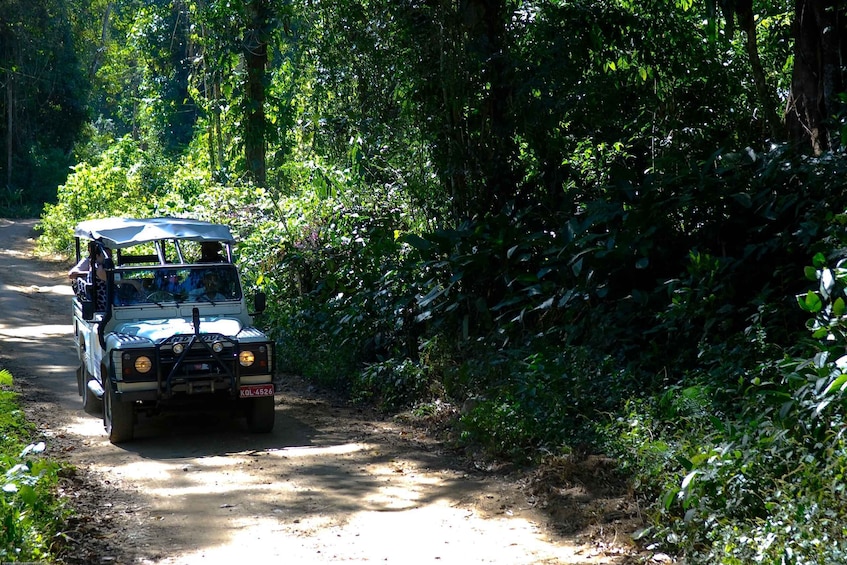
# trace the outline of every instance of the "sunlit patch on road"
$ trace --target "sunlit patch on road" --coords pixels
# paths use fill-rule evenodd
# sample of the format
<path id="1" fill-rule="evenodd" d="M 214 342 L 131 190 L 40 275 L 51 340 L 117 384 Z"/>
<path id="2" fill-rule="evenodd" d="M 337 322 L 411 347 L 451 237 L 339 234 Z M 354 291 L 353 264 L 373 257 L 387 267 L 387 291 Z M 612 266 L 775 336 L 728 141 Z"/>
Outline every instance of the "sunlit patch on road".
<path id="1" fill-rule="evenodd" d="M 30 326 L 8 326 L 0 324 L 0 336 L 12 338 L 29 338 L 53 336 L 62 336 L 71 334 L 74 327 L 70 324 L 50 324 Z"/>
<path id="2" fill-rule="evenodd" d="M 18 257 L 25 258 L 29 256 L 25 253 L 20 250 L 14 249 L 0 249 L 0 254 L 14 257 Z"/>
<path id="3" fill-rule="evenodd" d="M 53 285 L 40 286 L 36 285 L 23 286 L 19 285 L 11 285 L 7 284 L 2 286 L 3 290 L 8 291 L 31 295 L 32 294 L 55 294 L 65 296 L 73 296 L 73 290 L 69 284 Z"/>
<path id="4" fill-rule="evenodd" d="M 105 433 L 102 419 L 92 416 L 81 416 L 75 418 L 69 423 L 64 426 L 66 431 L 72 434 L 87 438 L 94 438 L 102 440 L 105 444 L 108 441 Z"/>
<path id="5" fill-rule="evenodd" d="M 310 457 L 324 455 L 340 455 L 358 452 L 373 449 L 373 445 L 358 443 L 348 443 L 339 445 L 325 446 L 299 446 L 280 449 L 269 450 L 267 454 L 271 455 L 280 456 L 288 458 L 293 457 Z"/>

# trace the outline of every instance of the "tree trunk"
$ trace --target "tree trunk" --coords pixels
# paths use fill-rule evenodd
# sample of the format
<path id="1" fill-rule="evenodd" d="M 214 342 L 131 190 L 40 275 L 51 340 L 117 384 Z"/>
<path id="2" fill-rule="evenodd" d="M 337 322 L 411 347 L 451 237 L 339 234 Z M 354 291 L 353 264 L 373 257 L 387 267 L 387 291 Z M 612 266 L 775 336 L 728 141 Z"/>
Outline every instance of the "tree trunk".
<path id="1" fill-rule="evenodd" d="M 837 95 L 844 90 L 844 80 L 840 65 L 843 38 L 844 12 L 838 0 L 796 0 L 794 28 L 795 45 L 791 95 L 787 109 L 786 121 L 791 139 L 801 145 L 809 146 L 815 155 L 840 146 L 840 131 L 836 130 L 837 124 L 826 122 L 837 114 L 839 103 Z"/>
<path id="2" fill-rule="evenodd" d="M 505 0 L 466 0 L 459 2 L 442 0 L 443 18 L 439 23 L 441 48 L 438 78 L 440 82 L 445 114 L 443 136 L 444 155 L 454 217 L 456 221 L 497 212 L 516 196 L 518 184 L 512 169 L 515 155 L 514 132 L 514 118 L 511 112 L 512 78 L 509 74 L 507 31 L 510 14 Z"/>
<path id="3" fill-rule="evenodd" d="M 266 183 L 265 113 L 264 109 L 265 95 L 264 81 L 267 58 L 267 30 L 270 23 L 270 11 L 266 0 L 252 0 L 246 4 L 249 25 L 245 33 L 243 48 L 247 73 L 247 82 L 245 90 L 245 156 L 248 171 L 253 181 L 260 186 Z"/>
<path id="4" fill-rule="evenodd" d="M 7 95 L 6 106 L 7 123 L 6 126 L 6 186 L 7 190 L 11 190 L 12 186 L 13 145 L 13 134 L 14 94 L 14 76 L 13 71 L 7 69 L 6 90 Z"/>
<path id="5" fill-rule="evenodd" d="M 103 53 L 106 51 L 110 33 L 110 19 L 113 6 L 113 2 L 108 2 L 105 9 L 102 21 L 101 34 L 101 39 L 100 48 L 96 50 L 89 71 L 89 81 L 93 81 L 95 76 L 101 65 Z"/>
<path id="6" fill-rule="evenodd" d="M 780 139 L 781 124 L 776 109 L 777 105 L 768 86 L 765 73 L 759 54 L 755 20 L 753 13 L 751 0 L 737 3 L 737 14 L 739 22 L 746 35 L 746 49 L 753 73 L 754 82 L 765 122 L 772 139 L 776 140 Z"/>

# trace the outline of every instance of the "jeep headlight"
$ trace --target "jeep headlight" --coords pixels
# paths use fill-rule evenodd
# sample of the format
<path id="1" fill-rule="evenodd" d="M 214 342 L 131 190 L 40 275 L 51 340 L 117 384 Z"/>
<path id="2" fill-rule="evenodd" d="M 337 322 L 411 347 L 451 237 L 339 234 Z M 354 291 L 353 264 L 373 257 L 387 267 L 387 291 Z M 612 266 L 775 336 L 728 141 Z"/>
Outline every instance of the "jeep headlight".
<path id="1" fill-rule="evenodd" d="M 223 342 L 217 341 L 218 342 L 214 342 L 212 346 L 212 350 L 216 353 L 220 353 L 224 350 L 224 346 Z"/>
<path id="2" fill-rule="evenodd" d="M 134 367 L 137 372 L 141 374 L 145 374 L 149 372 L 152 368 L 152 362 L 150 358 L 146 356 L 142 355 L 137 357 L 134 362 Z"/>
<path id="3" fill-rule="evenodd" d="M 172 350 L 175 355 L 180 355 L 184 350 L 184 345 L 181 343 L 175 343 L 173 346 Z"/>
<path id="4" fill-rule="evenodd" d="M 239 362 L 242 366 L 247 367 L 252 366 L 255 361 L 255 356 L 253 352 L 248 350 L 244 350 L 239 353 Z"/>

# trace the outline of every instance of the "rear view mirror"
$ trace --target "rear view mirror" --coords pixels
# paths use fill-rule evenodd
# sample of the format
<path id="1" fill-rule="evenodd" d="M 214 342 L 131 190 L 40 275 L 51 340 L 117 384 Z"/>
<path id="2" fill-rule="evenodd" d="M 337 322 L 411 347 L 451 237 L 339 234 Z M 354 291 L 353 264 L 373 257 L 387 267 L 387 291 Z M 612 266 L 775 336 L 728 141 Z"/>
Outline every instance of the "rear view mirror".
<path id="1" fill-rule="evenodd" d="M 254 300 L 254 311 L 257 313 L 262 313 L 266 309 L 267 305 L 267 298 L 266 293 L 260 291 L 255 294 Z"/>

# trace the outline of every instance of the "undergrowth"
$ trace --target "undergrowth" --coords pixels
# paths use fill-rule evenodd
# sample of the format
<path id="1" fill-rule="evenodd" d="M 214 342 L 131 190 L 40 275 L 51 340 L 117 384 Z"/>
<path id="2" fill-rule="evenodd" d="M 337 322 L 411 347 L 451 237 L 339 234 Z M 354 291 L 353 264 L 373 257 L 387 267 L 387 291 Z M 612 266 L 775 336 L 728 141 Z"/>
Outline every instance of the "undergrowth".
<path id="1" fill-rule="evenodd" d="M 26 419 L 18 403 L 17 394 L 11 390 L 12 376 L 7 370 L 0 370 L 0 472 L 2 476 L 2 486 L 0 490 L 0 562 L 17 562 L 50 561 L 54 556 L 54 549 L 61 536 L 60 529 L 69 511 L 57 495 L 60 465 L 44 457 L 45 443 L 30 443 L 35 428 Z"/>

